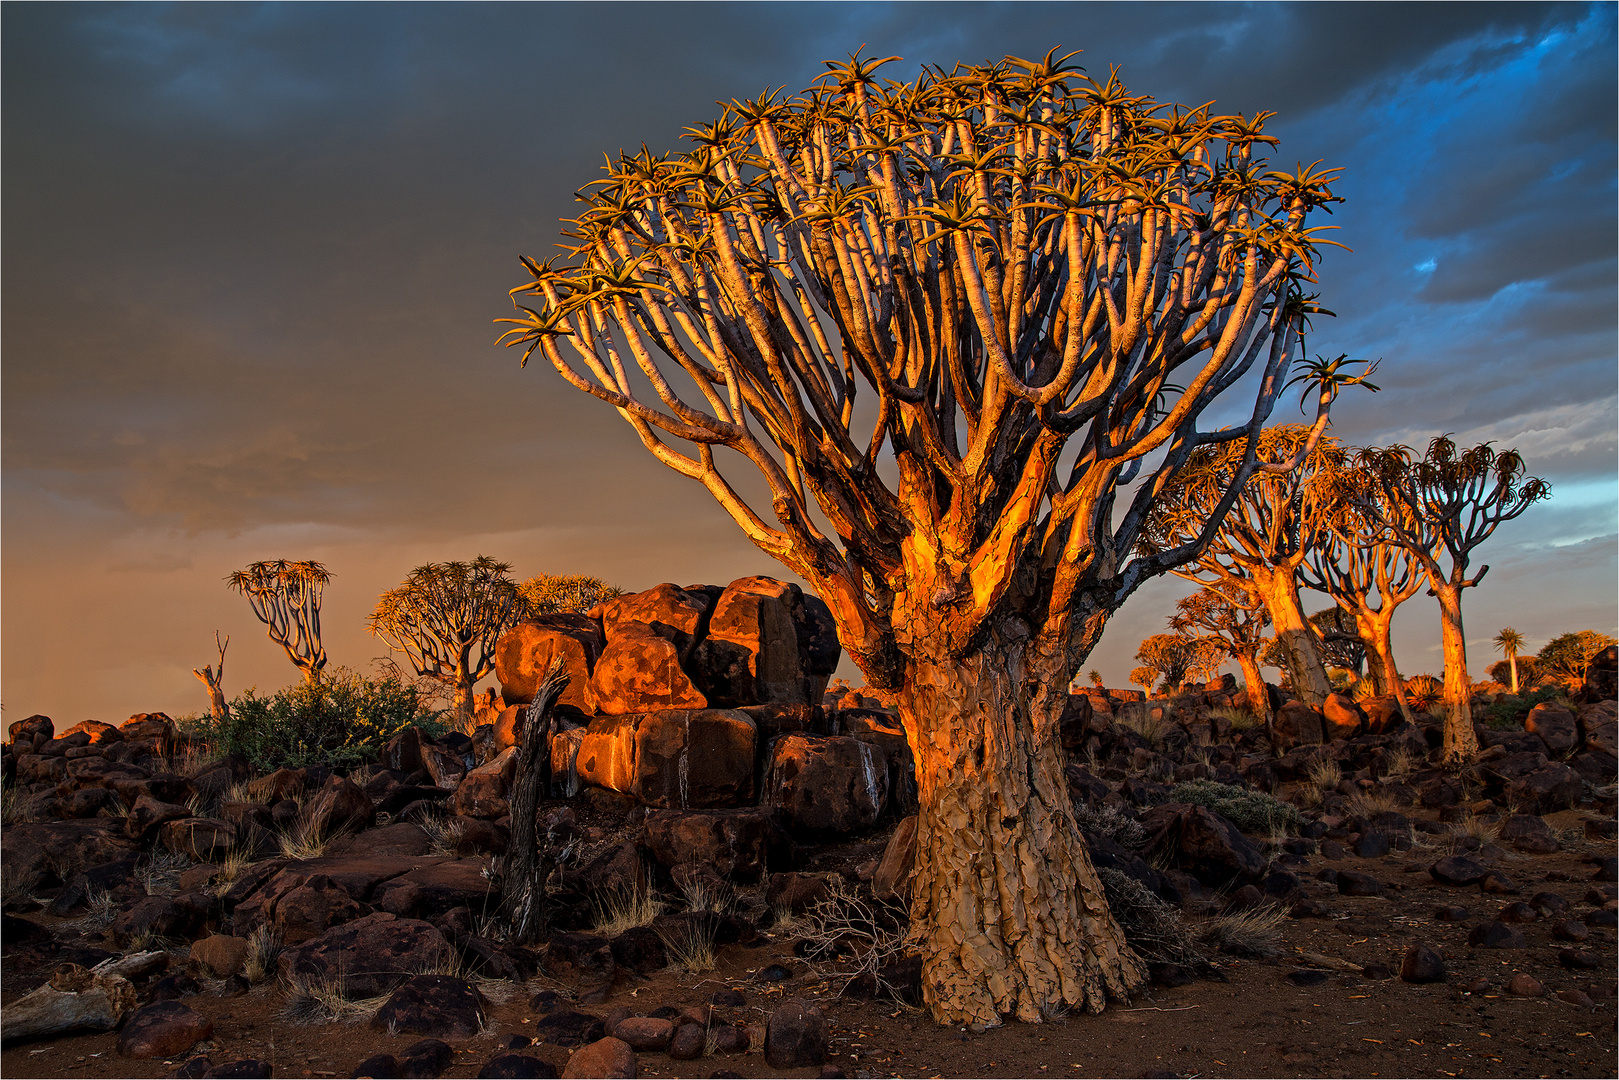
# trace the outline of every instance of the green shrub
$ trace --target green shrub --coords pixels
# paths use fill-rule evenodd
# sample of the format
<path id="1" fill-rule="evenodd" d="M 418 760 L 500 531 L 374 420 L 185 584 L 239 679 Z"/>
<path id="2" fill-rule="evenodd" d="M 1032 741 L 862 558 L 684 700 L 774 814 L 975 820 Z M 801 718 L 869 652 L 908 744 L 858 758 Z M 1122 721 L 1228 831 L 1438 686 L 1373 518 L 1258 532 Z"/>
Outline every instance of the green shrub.
<path id="1" fill-rule="evenodd" d="M 1298 825 L 1299 817 L 1294 807 L 1262 792 L 1206 780 L 1195 780 L 1176 785 L 1169 794 L 1169 801 L 1188 803 L 1205 807 L 1225 817 L 1244 833 L 1267 834 L 1279 829 L 1289 829 Z"/>
<path id="2" fill-rule="evenodd" d="M 1548 685 L 1529 690 L 1522 690 L 1518 695 L 1500 694 L 1486 708 L 1485 726 L 1492 730 L 1507 730 L 1522 727 L 1529 712 L 1538 704 L 1549 701 L 1557 701 L 1567 704 L 1565 687 L 1556 685 Z"/>
<path id="3" fill-rule="evenodd" d="M 241 754 L 256 771 L 269 772 L 281 767 L 298 768 L 316 764 L 344 770 L 369 762 L 388 739 L 408 726 L 422 727 L 424 736 L 434 737 L 447 731 L 442 712 L 428 709 L 415 688 L 391 678 L 373 679 L 347 669 L 339 668 L 322 674 L 317 681 L 284 688 L 263 699 L 250 689 L 231 703 L 227 719 L 198 721 L 200 731 L 216 741 L 220 752 Z"/>

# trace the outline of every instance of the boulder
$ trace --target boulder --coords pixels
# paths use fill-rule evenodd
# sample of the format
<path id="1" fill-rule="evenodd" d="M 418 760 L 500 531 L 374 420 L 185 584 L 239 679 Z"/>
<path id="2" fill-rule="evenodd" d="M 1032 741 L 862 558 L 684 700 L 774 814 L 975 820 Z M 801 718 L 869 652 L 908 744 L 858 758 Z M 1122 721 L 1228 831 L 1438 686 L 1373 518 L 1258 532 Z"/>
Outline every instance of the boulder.
<path id="1" fill-rule="evenodd" d="M 317 937 L 333 926 L 339 926 L 371 913 L 371 908 L 355 900 L 348 891 L 324 874 L 317 874 L 279 896 L 274 905 L 274 922 L 281 928 L 283 941 L 288 945 L 296 945 Z"/>
<path id="2" fill-rule="evenodd" d="M 125 817 L 124 832 L 132 840 L 141 842 L 166 822 L 193 817 L 193 812 L 188 806 L 161 802 L 143 793 Z"/>
<path id="3" fill-rule="evenodd" d="M 167 896 L 148 896 L 132 902 L 121 910 L 113 919 L 107 930 L 113 941 L 125 945 L 139 938 L 148 937 L 167 938 L 183 935 L 195 922 L 191 913 Z"/>
<path id="4" fill-rule="evenodd" d="M 762 577 L 748 577 L 730 583 L 716 601 L 705 638 L 696 650 L 691 662 L 696 682 L 711 703 L 723 707 L 772 703 L 810 703 L 793 610 L 804 601 L 797 586 Z"/>
<path id="5" fill-rule="evenodd" d="M 38 713 L 21 720 L 13 722 L 8 726 L 8 741 L 14 752 L 18 754 L 32 752 L 35 746 L 48 742 L 54 738 L 54 723 L 50 718 Z"/>
<path id="6" fill-rule="evenodd" d="M 643 975 L 658 971 L 668 966 L 667 950 L 658 934 L 649 927 L 633 927 L 613 938 L 610 944 L 615 966 Z"/>
<path id="7" fill-rule="evenodd" d="M 425 921 L 399 918 L 382 911 L 329 930 L 308 942 L 282 951 L 277 968 L 285 982 L 313 984 L 330 980 L 338 982 L 346 997 L 374 997 L 383 995 L 418 971 L 444 963 L 453 954 L 450 944 L 435 927 Z"/>
<path id="8" fill-rule="evenodd" d="M 187 818 L 167 822 L 158 829 L 157 842 L 168 851 L 201 862 L 222 861 L 236 845 L 236 829 L 224 820 L 201 818 Z"/>
<path id="9" fill-rule="evenodd" d="M 1512 814 L 1502 822 L 1499 838 L 1503 843 L 1510 843 L 1516 850 L 1529 854 L 1548 854 L 1559 850 L 1561 846 L 1555 835 L 1539 816 L 1525 814 Z"/>
<path id="10" fill-rule="evenodd" d="M 375 814 L 371 801 L 360 788 L 347 778 L 335 775 L 330 777 L 305 805 L 304 816 L 308 836 L 328 837 L 361 831 L 372 824 Z"/>
<path id="11" fill-rule="evenodd" d="M 602 714 L 619 715 L 663 709 L 704 709 L 710 701 L 693 683 L 681 666 L 678 648 L 670 641 L 637 624 L 623 624 L 617 636 L 608 641 L 594 667 L 592 681 L 596 710 Z"/>
<path id="12" fill-rule="evenodd" d="M 423 766 L 434 786 L 448 792 L 453 792 L 464 778 L 467 771 L 467 764 L 460 755 L 437 743 L 423 742 L 421 749 Z"/>
<path id="13" fill-rule="evenodd" d="M 1430 876 L 1440 884 L 1459 887 L 1463 887 L 1479 883 L 1489 872 L 1488 868 L 1465 856 L 1447 856 L 1435 862 L 1429 869 Z"/>
<path id="14" fill-rule="evenodd" d="M 1343 693 L 1333 693 L 1328 695 L 1321 709 L 1323 735 L 1326 741 L 1339 738 L 1348 739 L 1357 737 L 1365 730 L 1367 722 L 1366 714 L 1352 698 Z"/>
<path id="15" fill-rule="evenodd" d="M 397 987 L 370 1021 L 371 1028 L 391 1034 L 412 1033 L 447 1039 L 466 1039 L 477 1035 L 483 1028 L 487 1016 L 488 1000 L 466 980 L 446 975 L 425 974 L 412 977 Z"/>
<path id="16" fill-rule="evenodd" d="M 1562 706 L 1550 701 L 1537 704 L 1530 711 L 1524 722 L 1525 730 L 1537 735 L 1544 743 L 1551 755 L 1561 757 L 1574 749 L 1580 742 L 1579 727 L 1574 713 Z"/>
<path id="17" fill-rule="evenodd" d="M 1587 666 L 1582 687 L 1582 696 L 1589 700 L 1612 700 L 1619 696 L 1619 647 L 1611 645 L 1596 654 Z"/>
<path id="18" fill-rule="evenodd" d="M 613 1037 L 622 1040 L 635 1052 L 662 1052 L 668 1049 L 674 1036 L 675 1028 L 671 1020 L 659 1017 L 627 1017 L 613 1027 Z"/>
<path id="19" fill-rule="evenodd" d="M 169 1058 L 183 1053 L 199 1042 L 211 1036 L 214 1031 L 213 1022 L 197 1011 L 176 1001 L 164 1001 L 142 1007 L 129 1016 L 117 1038 L 116 1049 L 121 1056 L 139 1058 Z"/>
<path id="20" fill-rule="evenodd" d="M 222 978 L 243 972 L 250 947 L 246 939 L 225 935 L 214 934 L 193 943 L 190 950 L 190 959 L 217 977 Z"/>
<path id="21" fill-rule="evenodd" d="M 413 725 L 402 729 L 387 741 L 379 754 L 379 763 L 383 768 L 396 771 L 406 776 L 424 768 L 422 753 L 422 738 L 419 730 Z"/>
<path id="22" fill-rule="evenodd" d="M 380 883 L 372 893 L 371 905 L 379 910 L 410 918 L 430 918 L 462 906 L 482 911 L 496 892 L 495 885 L 484 873 L 489 862 L 482 858 L 466 858 L 423 865 Z"/>
<path id="23" fill-rule="evenodd" d="M 451 802 L 452 813 L 470 818 L 497 819 L 510 814 L 508 793 L 515 776 L 519 749 L 515 746 L 509 746 L 488 762 L 468 772 L 457 787 Z"/>
<path id="24" fill-rule="evenodd" d="M 592 688 L 592 675 L 605 641 L 599 621 L 587 615 L 576 613 L 558 613 L 520 622 L 500 638 L 495 648 L 495 672 L 501 686 L 501 698 L 508 707 L 529 704 L 555 656 L 562 657 L 570 681 L 558 702 L 589 716 L 597 711 Z M 497 723 L 497 741 L 501 734 Z"/>
<path id="25" fill-rule="evenodd" d="M 586 933 L 562 933 L 553 935 L 544 952 L 543 966 L 548 974 L 557 979 L 576 984 L 582 988 L 596 989 L 611 985 L 616 973 L 616 963 L 611 944 L 606 938 Z"/>
<path id="26" fill-rule="evenodd" d="M 388 825 L 376 827 L 334 840 L 327 846 L 326 857 L 364 857 L 371 858 L 389 856 L 401 857 L 424 856 L 432 849 L 432 840 L 422 827 L 411 822 L 396 822 Z"/>
<path id="27" fill-rule="evenodd" d="M 564 1078 L 608 1078 L 619 1080 L 637 1077 L 637 1062 L 634 1052 L 628 1044 L 617 1038 L 606 1037 L 582 1047 L 571 1056 L 563 1072 Z"/>
<path id="28" fill-rule="evenodd" d="M 888 712 L 862 709 L 839 711 L 837 715 L 837 734 L 871 744 L 883 754 L 888 769 L 889 807 L 898 815 L 916 812 L 918 795 L 914 760 L 906 733 L 898 717 Z"/>
<path id="29" fill-rule="evenodd" d="M 689 661 L 704 631 L 705 625 L 716 599 L 706 592 L 684 590 L 670 583 L 663 583 L 642 592 L 624 595 L 603 603 L 600 608 L 602 628 L 608 643 L 623 634 L 648 632 L 671 642 L 682 665 Z"/>
<path id="30" fill-rule="evenodd" d="M 1481 948 L 1500 948 L 1521 949 L 1526 947 L 1527 943 L 1523 932 L 1516 927 L 1497 920 L 1493 920 L 1487 923 L 1474 927 L 1469 933 L 1467 941 L 1470 946 Z"/>
<path id="31" fill-rule="evenodd" d="M 774 745 L 763 803 L 777 811 L 785 825 L 794 831 L 815 834 L 856 832 L 874 827 L 884 810 L 888 795 L 888 764 L 881 751 L 869 743 L 843 736 L 825 737 L 790 735 L 779 738 Z"/>
<path id="32" fill-rule="evenodd" d="M 1324 736 L 1324 722 L 1321 714 L 1303 702 L 1293 700 L 1285 703 L 1273 714 L 1271 725 L 1271 736 L 1273 744 L 1280 752 L 1299 746 L 1321 744 Z"/>
<path id="33" fill-rule="evenodd" d="M 113 725 L 93 720 L 85 720 L 71 727 L 63 733 L 63 738 L 83 732 L 89 735 L 90 744 L 98 745 L 113 742 L 123 741 L 123 734 Z"/>
<path id="34" fill-rule="evenodd" d="M 772 1012 L 766 1027 L 765 1062 L 775 1069 L 790 1069 L 822 1066 L 826 1061 L 828 1046 L 828 1033 L 825 1019 L 818 1008 L 801 1000 L 788 999 Z"/>
<path id="35" fill-rule="evenodd" d="M 246 787 L 246 794 L 250 800 L 272 806 L 286 799 L 296 799 L 303 794 L 306 784 L 306 774 L 302 771 L 283 768 L 252 781 Z"/>
<path id="36" fill-rule="evenodd" d="M 554 1067 L 547 1062 L 531 1055 L 504 1053 L 496 1056 L 485 1063 L 477 1075 L 480 1080 L 554 1080 L 558 1075 Z"/>
<path id="37" fill-rule="evenodd" d="M 646 822 L 647 843 L 655 859 L 666 868 L 694 864 L 709 866 L 729 880 L 745 883 L 756 882 L 766 867 L 772 849 L 783 845 L 768 811 L 750 808 L 730 810 L 658 810 L 648 815 Z"/>
<path id="38" fill-rule="evenodd" d="M 592 1043 L 602 1038 L 605 1033 L 602 1018 L 592 1014 L 560 1008 L 554 1003 L 558 996 L 555 991 L 542 991 L 530 1002 L 530 1007 L 544 1013 L 534 1023 L 534 1039 L 536 1043 L 547 1042 L 564 1047 L 578 1047 Z"/>
<path id="39" fill-rule="evenodd" d="M 1552 762 L 1505 785 L 1504 793 L 1508 802 L 1540 815 L 1552 813 L 1571 807 L 1579 800 L 1582 790 L 1582 781 L 1578 771 L 1560 762 Z"/>
<path id="40" fill-rule="evenodd" d="M 1205 807 L 1187 804 L 1165 804 L 1141 816 L 1141 823 L 1152 836 L 1147 848 L 1148 857 L 1163 856 L 1201 881 L 1217 885 L 1228 883 L 1255 883 L 1263 878 L 1268 863 L 1263 853 L 1228 820 Z"/>
<path id="41" fill-rule="evenodd" d="M 1364 733 L 1381 735 L 1394 731 L 1405 723 L 1398 699 L 1393 693 L 1367 698 L 1357 702 L 1365 718 Z"/>
<path id="42" fill-rule="evenodd" d="M 753 800 L 756 729 L 749 718 L 735 711 L 712 709 L 675 709 L 595 719 L 584 731 L 575 760 L 577 773 L 585 782 L 632 796 L 645 805 L 674 809 L 703 809 L 742 805 Z"/>
<path id="43" fill-rule="evenodd" d="M 1443 958 L 1438 951 L 1424 944 L 1412 944 L 1403 956 L 1400 972 L 1401 979 L 1406 982 L 1419 984 L 1444 982 L 1447 976 L 1447 972 Z"/>

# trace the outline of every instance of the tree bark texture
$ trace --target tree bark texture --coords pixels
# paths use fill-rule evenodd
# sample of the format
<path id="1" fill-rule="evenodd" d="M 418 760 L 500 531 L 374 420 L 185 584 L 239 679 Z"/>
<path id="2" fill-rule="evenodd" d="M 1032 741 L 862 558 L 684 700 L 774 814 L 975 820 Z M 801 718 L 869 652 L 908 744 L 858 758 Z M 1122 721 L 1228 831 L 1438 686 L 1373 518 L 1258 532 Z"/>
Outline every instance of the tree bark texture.
<path id="1" fill-rule="evenodd" d="M 1447 764 L 1459 764 L 1472 761 L 1479 754 L 1479 746 L 1472 722 L 1470 706 L 1470 684 L 1466 666 L 1465 639 L 1460 602 L 1460 589 L 1452 585 L 1433 582 L 1440 607 L 1444 668 L 1444 695 L 1446 710 L 1443 737 L 1443 761 Z"/>
<path id="2" fill-rule="evenodd" d="M 1052 682 L 1027 669 L 1027 631 L 1019 637 L 1015 618 L 991 631 L 985 647 L 954 663 L 943 657 L 912 661 L 899 702 L 916 763 L 920 806 L 910 934 L 923 956 L 923 993 L 935 1018 L 943 1023 L 997 1023 L 1009 1016 L 1031 1023 L 1070 1007 L 1100 1012 L 1109 998 L 1126 998 L 1143 984 L 1145 972 L 1111 913 L 1072 812 L 1057 732 L 1064 682 Z"/>
<path id="3" fill-rule="evenodd" d="M 1358 608 L 1353 612 L 1359 633 L 1368 650 L 1367 670 L 1378 695 L 1395 695 L 1402 715 L 1407 722 L 1415 722 L 1415 718 L 1407 700 L 1392 651 L 1391 627 L 1394 607 L 1386 603 L 1382 609 L 1375 611 L 1369 608 Z"/>
<path id="4" fill-rule="evenodd" d="M 1303 613 L 1293 567 L 1285 566 L 1274 569 L 1256 566 L 1252 568 L 1255 589 L 1271 615 L 1275 635 L 1283 650 L 1294 691 L 1306 704 L 1319 708 L 1333 690 L 1321 659 L 1315 631 Z"/>
<path id="5" fill-rule="evenodd" d="M 502 886 L 501 910 L 507 922 L 509 939 L 517 945 L 536 944 L 545 926 L 544 886 L 550 871 L 549 858 L 541 848 L 538 821 L 538 804 L 550 785 L 550 735 L 553 724 L 553 708 L 569 681 L 562 658 L 554 659 L 526 712 L 511 798 L 511 834 Z"/>

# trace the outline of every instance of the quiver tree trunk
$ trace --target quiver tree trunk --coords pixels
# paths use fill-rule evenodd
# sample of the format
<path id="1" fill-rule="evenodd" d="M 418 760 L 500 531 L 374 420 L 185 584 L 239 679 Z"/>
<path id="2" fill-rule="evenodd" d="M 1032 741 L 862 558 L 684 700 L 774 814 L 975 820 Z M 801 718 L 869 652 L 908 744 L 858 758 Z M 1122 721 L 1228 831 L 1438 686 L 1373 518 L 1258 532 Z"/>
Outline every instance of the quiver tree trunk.
<path id="1" fill-rule="evenodd" d="M 526 712 L 511 800 L 511 834 L 502 883 L 501 911 L 507 925 L 509 941 L 522 946 L 537 943 L 545 924 L 544 887 L 550 871 L 549 854 L 541 849 L 538 819 L 539 803 L 550 786 L 550 742 L 554 705 L 570 682 L 561 658 L 554 659 Z"/>
<path id="2" fill-rule="evenodd" d="M 1269 694 L 1256 655 L 1251 651 L 1234 655 L 1242 672 L 1250 710 L 1259 721 L 1269 727 L 1270 711 Z"/>
<path id="3" fill-rule="evenodd" d="M 1275 636 L 1281 648 L 1295 694 L 1308 705 L 1319 708 L 1333 689 L 1322 662 L 1316 632 L 1304 615 L 1292 566 L 1273 569 L 1254 567 L 1254 587 L 1271 615 Z"/>
<path id="4" fill-rule="evenodd" d="M 911 662 L 899 703 L 916 762 L 920 804 L 910 936 L 923 955 L 923 995 L 935 1018 L 943 1023 L 998 1023 L 1008 1016 L 1031 1022 L 1069 1008 L 1100 1012 L 1109 998 L 1128 998 L 1144 981 L 1144 970 L 1113 917 L 1077 826 L 1068 792 L 1057 727 L 1066 682 L 1029 671 L 1024 650 L 1029 639 L 992 631 L 982 649 L 954 663 L 940 658 Z"/>
<path id="5" fill-rule="evenodd" d="M 1446 711 L 1443 735 L 1443 761 L 1447 764 L 1460 764 L 1472 761 L 1479 754 L 1479 746 L 1472 722 L 1470 704 L 1470 684 L 1466 664 L 1465 640 L 1460 603 L 1460 589 L 1441 583 L 1434 590 L 1440 605 L 1444 670 L 1444 696 Z"/>
<path id="6" fill-rule="evenodd" d="M 1407 722 L 1414 723 L 1415 718 L 1407 700 L 1393 654 L 1391 632 L 1394 607 L 1386 603 L 1381 611 L 1357 610 L 1355 616 L 1359 633 L 1367 648 L 1367 671 L 1378 695 L 1394 695 L 1402 715 Z"/>

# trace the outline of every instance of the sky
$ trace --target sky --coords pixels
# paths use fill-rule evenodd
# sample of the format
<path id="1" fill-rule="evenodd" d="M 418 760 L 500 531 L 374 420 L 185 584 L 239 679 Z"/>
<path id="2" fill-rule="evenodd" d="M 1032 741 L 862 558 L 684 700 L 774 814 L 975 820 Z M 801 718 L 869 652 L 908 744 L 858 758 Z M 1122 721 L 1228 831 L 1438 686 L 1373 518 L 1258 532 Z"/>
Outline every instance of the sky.
<path id="1" fill-rule="evenodd" d="M 332 572 L 322 616 L 331 661 L 365 670 L 388 649 L 364 630 L 376 597 L 421 563 L 493 555 L 519 574 L 591 573 L 630 589 L 786 573 L 754 548 L 702 490 L 656 463 L 610 409 L 494 344 L 523 255 L 549 256 L 578 190 L 620 149 L 680 150 L 680 129 L 717 118 L 719 102 L 783 85 L 795 92 L 852 51 L 904 57 L 890 72 L 1070 49 L 1093 76 L 1116 66 L 1131 91 L 1226 112 L 1275 110 L 1276 162 L 1343 166 L 1336 249 L 1321 264 L 1323 303 L 1339 317 L 1317 321 L 1311 352 L 1380 358 L 1380 394 L 1346 396 L 1334 413 L 1334 434 L 1352 445 L 1423 444 L 1437 433 L 1517 447 L 1555 496 L 1498 532 L 1475 557 L 1493 570 L 1464 600 L 1472 668 L 1498 659 L 1488 640 L 1510 623 L 1536 648 L 1561 631 L 1617 628 L 1615 5 L 1609 4 L 1018 4 L 54 5 L 0 5 L 0 272 L 0 708 L 7 723 L 40 712 L 66 724 L 143 712 L 202 713 L 208 700 L 191 670 L 216 661 L 213 632 L 230 636 L 224 691 L 275 690 L 297 674 L 224 578 L 259 558 L 318 559 Z M 1158 632 L 1187 583 L 1168 577 L 1146 584 L 1115 617 L 1087 665 L 1122 687 L 1141 637 Z M 1405 672 L 1440 671 L 1437 608 L 1419 595 L 1396 616 L 1396 654 Z M 1301 419 L 1290 402 L 1273 419 Z"/>

